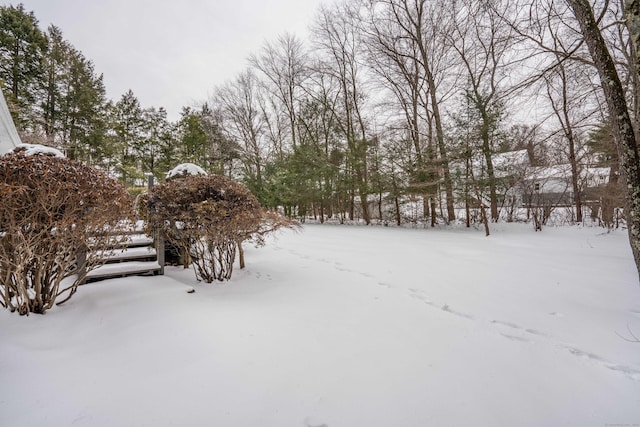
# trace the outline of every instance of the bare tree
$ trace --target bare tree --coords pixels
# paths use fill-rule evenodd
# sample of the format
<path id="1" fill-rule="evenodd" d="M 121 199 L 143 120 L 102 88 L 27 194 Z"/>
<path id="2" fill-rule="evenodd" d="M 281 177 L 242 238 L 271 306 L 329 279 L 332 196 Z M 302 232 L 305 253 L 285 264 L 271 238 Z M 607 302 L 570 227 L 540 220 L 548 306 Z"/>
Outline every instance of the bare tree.
<path id="1" fill-rule="evenodd" d="M 275 96 L 287 114 L 289 125 L 292 146 L 295 148 L 298 142 L 297 122 L 299 98 L 304 82 L 309 74 L 308 57 L 301 40 L 288 32 L 277 39 L 275 43 L 267 42 L 263 47 L 258 55 L 251 55 L 249 60 L 252 66 L 263 73 L 268 82 L 267 86 L 270 93 Z"/>
<path id="2" fill-rule="evenodd" d="M 341 98 L 341 92 L 338 80 L 326 68 L 327 64 L 317 59 L 314 64 L 304 89 L 306 96 L 301 107 L 298 119 L 299 127 L 299 138 L 301 146 L 305 146 L 315 159 L 314 172 L 310 174 L 310 178 L 315 181 L 315 195 L 313 203 L 314 216 L 319 216 L 320 222 L 324 222 L 325 216 L 331 216 L 336 212 L 344 212 L 344 194 L 341 190 L 340 184 L 344 177 L 343 170 L 344 163 L 343 159 L 344 145 L 338 137 L 337 126 L 338 103 Z"/>
<path id="3" fill-rule="evenodd" d="M 317 42 L 320 48 L 325 53 L 328 70 L 339 83 L 341 99 L 339 107 L 342 111 L 336 115 L 336 123 L 346 140 L 349 154 L 348 159 L 353 175 L 355 187 L 351 199 L 355 199 L 356 188 L 360 203 L 362 218 L 369 225 L 371 221 L 368 203 L 368 168 L 367 153 L 368 145 L 363 107 L 365 95 L 362 89 L 361 72 L 358 61 L 358 56 L 362 48 L 357 28 L 359 20 L 356 9 L 346 4 L 336 4 L 333 9 L 321 7 L 314 30 L 317 35 Z M 353 218 L 353 208 L 350 213 Z"/>
<path id="4" fill-rule="evenodd" d="M 583 219 L 582 206 L 583 208 L 581 177 L 583 166 L 582 158 L 583 152 L 580 137 L 583 130 L 593 124 L 590 120 L 594 115 L 594 93 L 591 89 L 592 85 L 588 73 L 583 64 L 575 63 L 567 63 L 558 59 L 558 66 L 547 74 L 544 78 L 544 88 L 553 113 L 560 127 L 560 131 L 566 146 L 565 154 L 571 169 L 571 187 L 576 213 L 575 220 L 581 223 Z"/>
<path id="5" fill-rule="evenodd" d="M 395 80 L 391 74 L 384 76 L 395 94 L 404 98 L 401 102 L 406 108 L 406 118 L 411 138 L 416 142 L 420 142 L 421 137 L 418 116 L 424 124 L 426 132 L 426 146 L 416 150 L 416 156 L 427 156 L 422 161 L 423 165 L 430 161 L 435 161 L 438 152 L 438 165 L 442 175 L 446 198 L 447 220 L 455 220 L 453 188 L 450 174 L 448 150 L 445 144 L 441 106 L 443 99 L 448 93 L 440 84 L 449 71 L 449 63 L 448 47 L 441 36 L 445 31 L 444 8 L 441 3 L 425 0 L 368 0 L 369 18 L 369 27 L 378 49 L 395 69 L 400 79 Z M 418 115 L 415 106 L 420 106 L 423 111 Z M 435 142 L 435 147 L 428 145 Z"/>
<path id="6" fill-rule="evenodd" d="M 498 126 L 503 114 L 505 87 L 508 83 L 508 67 L 510 63 L 514 39 L 511 29 L 503 25 L 490 3 L 476 0 L 464 0 L 456 3 L 457 7 L 451 7 L 452 19 L 454 23 L 452 31 L 448 33 L 448 40 L 459 55 L 467 84 L 466 95 L 480 118 L 478 131 L 488 179 L 491 215 L 492 221 L 497 221 L 499 216 L 497 186 L 492 156 L 495 151 L 494 133 Z"/>
<path id="7" fill-rule="evenodd" d="M 226 84 L 216 90 L 212 104 L 220 107 L 224 119 L 226 123 L 225 129 L 230 133 L 229 137 L 233 140 L 238 141 L 244 152 L 241 158 L 244 168 L 245 177 L 250 184 L 251 190 L 259 194 L 263 187 L 264 150 L 263 143 L 265 120 L 260 107 L 261 97 L 256 77 L 249 69 L 242 73 L 232 82 Z"/>
<path id="8" fill-rule="evenodd" d="M 429 91 L 418 45 L 415 39 L 404 36 L 403 25 L 397 22 L 398 16 L 389 11 L 385 2 L 368 2 L 366 27 L 364 31 L 367 42 L 368 54 L 368 64 L 380 79 L 383 86 L 391 92 L 396 101 L 396 110 L 392 115 L 400 113 L 403 124 L 399 126 L 406 130 L 407 135 L 413 146 L 413 161 L 410 165 L 413 181 L 412 185 L 413 191 L 423 196 L 425 209 L 423 211 L 426 216 L 431 212 L 432 225 L 435 224 L 435 212 L 431 208 L 435 203 L 439 173 L 433 148 L 433 138 L 426 132 L 433 127 L 428 125 L 428 121 L 433 119 L 433 113 L 425 117 L 426 110 L 424 100 L 428 98 Z"/>
<path id="9" fill-rule="evenodd" d="M 628 106 L 625 92 L 617 69 L 597 21 L 592 5 L 586 0 L 567 0 L 578 22 L 596 68 L 600 77 L 602 89 L 604 93 L 614 135 L 614 139 L 620 160 L 621 173 L 627 187 L 626 202 L 626 212 L 630 241 L 635 261 L 640 275 L 640 159 L 634 123 L 638 122 L 639 117 L 633 115 L 634 109 Z M 628 5 L 628 14 L 631 27 L 630 39 L 635 45 L 636 51 L 640 44 L 640 28 L 637 24 L 640 14 L 640 3 L 636 0 L 632 0 Z M 640 73 L 639 65 L 637 61 L 633 64 L 634 72 Z"/>

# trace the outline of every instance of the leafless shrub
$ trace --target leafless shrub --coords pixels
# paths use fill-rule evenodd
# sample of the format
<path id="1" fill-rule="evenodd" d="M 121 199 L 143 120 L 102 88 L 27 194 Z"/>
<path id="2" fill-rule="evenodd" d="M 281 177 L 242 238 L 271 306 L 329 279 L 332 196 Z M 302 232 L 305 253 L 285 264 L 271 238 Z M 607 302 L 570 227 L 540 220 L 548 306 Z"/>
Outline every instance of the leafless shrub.
<path id="1" fill-rule="evenodd" d="M 65 298 L 57 304 L 65 302 L 73 295 L 88 273 L 103 263 L 104 254 L 115 244 L 112 232 L 119 227 L 123 218 L 128 215 L 131 205 L 127 192 L 120 184 L 98 171 L 81 163 L 64 158 L 42 155 L 27 156 L 22 152 L 0 157 L 0 305 L 23 315 L 31 312 L 43 313 L 54 305 L 61 296 Z M 76 256 L 81 251 L 86 253 L 84 260 Z"/>
<path id="2" fill-rule="evenodd" d="M 265 212 L 253 194 L 245 187 L 223 176 L 218 175 L 178 177 L 153 188 L 148 199 L 148 208 L 150 223 L 161 228 L 167 240 L 185 253 L 190 255 L 198 278 L 207 282 L 227 280 L 231 278 L 237 248 L 244 241 L 252 239 L 262 244 L 264 236 L 282 227 L 293 227 L 294 223 L 276 214 Z"/>

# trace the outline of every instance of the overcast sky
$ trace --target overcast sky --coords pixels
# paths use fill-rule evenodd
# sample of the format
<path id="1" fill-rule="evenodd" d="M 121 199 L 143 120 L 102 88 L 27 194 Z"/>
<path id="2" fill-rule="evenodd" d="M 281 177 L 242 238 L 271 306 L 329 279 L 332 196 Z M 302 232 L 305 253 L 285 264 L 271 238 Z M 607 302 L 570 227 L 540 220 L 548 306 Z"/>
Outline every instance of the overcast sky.
<path id="1" fill-rule="evenodd" d="M 306 41 L 308 28 L 320 4 L 327 0 L 22 0 L 12 1 L 0 0 L 2 5 L 23 3 L 27 11 L 33 11 L 43 30 L 52 24 L 59 27 L 68 41 L 94 63 L 98 73 L 103 73 L 108 97 L 115 100 L 131 88 L 144 107 L 165 107 L 171 120 L 178 118 L 181 108 L 206 99 L 214 87 L 234 77 L 247 66 L 247 57 L 260 49 L 264 42 L 273 40 L 285 32 L 294 33 Z"/>

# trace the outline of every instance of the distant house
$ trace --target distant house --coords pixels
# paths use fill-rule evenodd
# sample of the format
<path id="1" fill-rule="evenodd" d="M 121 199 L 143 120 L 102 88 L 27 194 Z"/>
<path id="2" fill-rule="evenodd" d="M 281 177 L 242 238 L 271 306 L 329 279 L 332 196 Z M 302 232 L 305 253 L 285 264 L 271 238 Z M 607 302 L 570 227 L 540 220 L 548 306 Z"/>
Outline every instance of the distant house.
<path id="1" fill-rule="evenodd" d="M 571 166 L 567 164 L 553 166 L 530 168 L 523 183 L 522 191 L 523 205 L 527 206 L 536 205 L 561 206 L 570 206 L 574 204 L 574 195 L 572 183 Z M 610 167 L 582 167 L 579 172 L 578 183 L 579 190 L 583 201 L 598 199 L 609 180 Z"/>
<path id="2" fill-rule="evenodd" d="M 20 139 L 17 133 L 14 123 L 12 119 L 4 96 L 0 89 L 0 155 L 2 155 L 11 152 L 15 147 L 21 143 Z"/>
<path id="3" fill-rule="evenodd" d="M 492 159 L 494 170 L 494 175 L 498 183 L 498 197 L 500 205 L 516 207 L 521 206 L 572 206 L 574 202 L 571 168 L 570 164 L 564 164 L 549 166 L 532 166 L 529 150 L 523 149 L 493 154 Z M 584 201 L 593 200 L 601 195 L 609 180 L 610 168 L 606 167 L 580 167 L 578 182 L 579 189 Z M 483 158 L 477 158 L 472 163 L 475 176 L 483 176 L 486 172 L 486 165 Z M 463 167 L 460 163 L 458 170 Z"/>
<path id="4" fill-rule="evenodd" d="M 611 167 L 587 167 L 582 170 L 582 175 L 581 180 L 583 184 L 582 197 L 584 202 L 594 202 L 599 203 L 603 195 L 607 191 L 607 187 L 611 171 Z"/>
<path id="5" fill-rule="evenodd" d="M 565 164 L 563 165 L 533 167 L 528 170 L 521 185 L 521 190 L 522 204 L 525 206 L 569 206 L 573 204 L 573 194 L 571 180 L 571 170 L 570 165 Z"/>

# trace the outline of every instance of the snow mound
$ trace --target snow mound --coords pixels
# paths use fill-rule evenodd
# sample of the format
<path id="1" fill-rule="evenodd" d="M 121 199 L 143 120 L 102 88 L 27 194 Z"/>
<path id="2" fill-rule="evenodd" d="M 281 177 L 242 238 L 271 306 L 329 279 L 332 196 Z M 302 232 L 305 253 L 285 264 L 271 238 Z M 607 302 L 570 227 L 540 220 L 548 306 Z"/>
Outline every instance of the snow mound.
<path id="1" fill-rule="evenodd" d="M 166 179 L 194 175 L 207 175 L 207 172 L 199 166 L 192 163 L 184 163 L 177 166 L 166 174 Z"/>
<path id="2" fill-rule="evenodd" d="M 24 152 L 25 156 L 40 155 L 47 155 L 51 156 L 64 158 L 65 156 L 61 151 L 51 147 L 45 146 L 38 144 L 33 144 L 21 143 L 16 146 L 13 150 L 14 153 Z"/>

